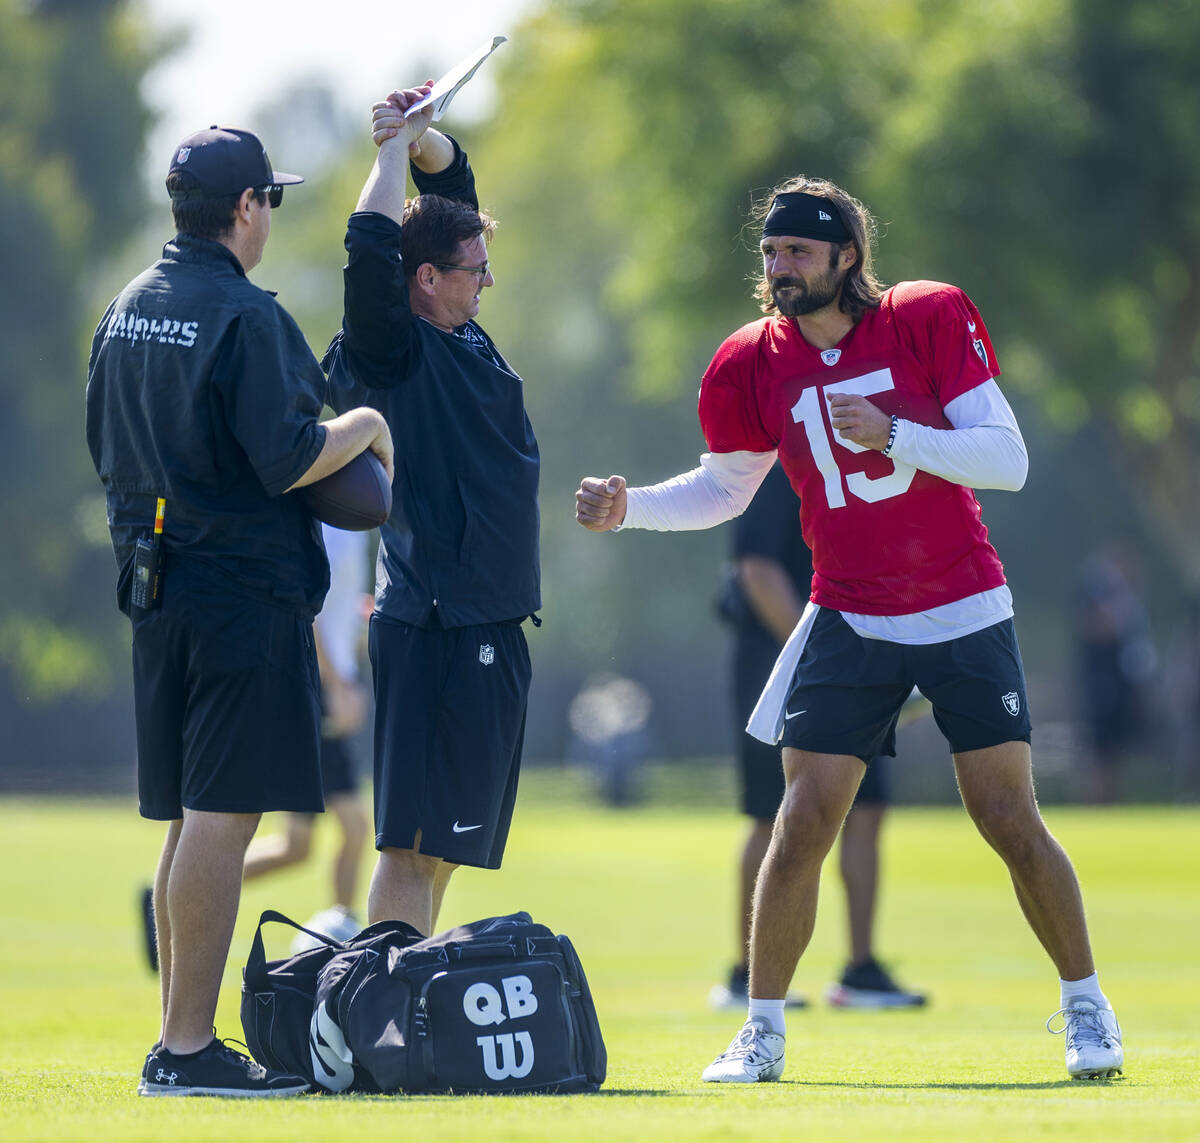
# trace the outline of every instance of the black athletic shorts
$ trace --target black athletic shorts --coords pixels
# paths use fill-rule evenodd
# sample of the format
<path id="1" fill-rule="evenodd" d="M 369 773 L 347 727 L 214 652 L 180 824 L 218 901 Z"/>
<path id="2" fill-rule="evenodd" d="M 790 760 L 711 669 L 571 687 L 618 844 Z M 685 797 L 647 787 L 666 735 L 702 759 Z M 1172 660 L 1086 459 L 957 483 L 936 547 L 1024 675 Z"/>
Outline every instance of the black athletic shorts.
<path id="1" fill-rule="evenodd" d="M 376 701 L 374 753 L 376 847 L 413 848 L 418 829 L 421 833 L 420 852 L 458 864 L 489 868 L 500 867 L 512 817 L 522 753 L 531 666 L 525 638 L 519 620 L 448 629 L 419 628 L 375 614 L 370 621 L 369 642 Z"/>
<path id="2" fill-rule="evenodd" d="M 166 570 L 161 607 L 148 612 L 133 608 L 133 672 L 138 751 L 138 789 L 141 815 L 154 820 L 178 820 L 184 810 L 233 813 L 280 811 L 319 812 L 323 806 L 318 751 L 320 715 L 317 668 L 311 618 L 291 610 L 230 593 L 226 580 L 177 562 Z"/>
<path id="3" fill-rule="evenodd" d="M 744 730 L 779 653 L 780 647 L 763 632 L 752 631 L 740 634 L 735 642 L 733 671 L 735 714 L 739 744 L 738 757 L 742 812 L 756 819 L 767 820 L 775 817 L 784 795 L 785 785 L 780 746 L 764 743 L 748 734 Z M 890 761 L 881 755 L 871 761 L 856 794 L 854 805 L 890 805 L 892 800 Z"/>
<path id="4" fill-rule="evenodd" d="M 934 644 L 912 645 L 859 637 L 836 610 L 822 609 L 815 619 L 798 664 L 786 705 L 783 744 L 813 752 L 859 756 L 864 762 L 880 753 L 894 753 L 895 727 L 899 711 L 914 685 L 932 703 L 934 718 L 955 754 L 1017 740 L 1029 742 L 1031 734 L 1024 674 L 1013 623 L 1011 618 L 960 638 Z"/>
<path id="5" fill-rule="evenodd" d="M 321 736 L 319 750 L 322 786 L 326 803 L 331 797 L 350 793 L 357 790 L 358 785 L 354 761 L 347 738 L 329 738 Z M 317 812 L 305 815 L 315 819 Z"/>
<path id="6" fill-rule="evenodd" d="M 323 789 L 326 798 L 332 795 L 351 792 L 357 789 L 358 784 L 355 765 L 348 739 L 321 737 L 320 742 L 320 761 Z"/>

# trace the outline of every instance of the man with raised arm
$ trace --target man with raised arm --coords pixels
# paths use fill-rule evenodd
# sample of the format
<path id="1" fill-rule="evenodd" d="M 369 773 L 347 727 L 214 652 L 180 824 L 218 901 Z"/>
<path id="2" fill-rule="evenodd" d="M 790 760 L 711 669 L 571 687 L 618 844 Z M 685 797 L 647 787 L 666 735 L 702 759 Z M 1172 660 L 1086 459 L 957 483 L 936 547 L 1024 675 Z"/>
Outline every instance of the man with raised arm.
<path id="1" fill-rule="evenodd" d="M 522 622 L 540 607 L 537 495 L 540 453 L 524 406 L 523 382 L 476 321 L 482 289 L 494 285 L 487 248 L 496 223 L 480 208 L 466 155 L 452 138 L 430 128 L 432 107 L 403 115 L 429 91 L 429 84 L 393 93 L 374 107 L 373 135 L 380 149 L 346 233 L 345 318 L 325 357 L 331 405 L 339 409 L 366 402 L 384 413 L 398 444 L 392 515 L 381 529 L 376 601 L 368 635 L 376 702 L 374 761 L 377 864 L 368 895 L 369 921 L 403 920 L 432 935 L 448 880 L 458 865 L 499 868 L 514 808 L 531 671 Z M 405 197 L 409 165 L 419 195 Z"/>
<path id="2" fill-rule="evenodd" d="M 1117 1020 L 1097 981 L 1078 882 L 1069 859 L 1042 820 L 1034 795 L 1025 683 L 1003 569 L 984 528 L 973 488 L 1020 489 L 1028 460 L 1015 417 L 995 381 L 999 369 L 981 316 L 961 289 L 921 280 L 884 288 L 872 272 L 873 219 L 861 203 L 829 181 L 799 176 L 777 187 L 765 203 L 761 235 L 762 276 L 757 293 L 767 317 L 741 328 L 720 346 L 702 381 L 698 412 L 709 449 L 698 468 L 657 486 L 628 489 L 623 477 L 585 478 L 577 494 L 577 519 L 594 532 L 630 526 L 666 530 L 710 527 L 743 512 L 778 455 L 799 500 L 804 537 L 814 556 L 811 600 L 781 653 L 747 729 L 762 741 L 782 742 L 786 792 L 757 884 L 750 950 L 749 1017 L 730 1045 L 702 1074 L 710 1082 L 777 1081 L 784 1069 L 784 1004 L 789 981 L 812 935 L 820 871 L 869 763 L 891 736 L 901 707 L 914 685 L 927 697 L 950 745 L 963 802 L 981 833 L 1006 863 L 1022 910 L 1058 971 L 1068 1073 L 1075 1077 L 1105 1077 L 1121 1071 L 1123 1054 Z"/>

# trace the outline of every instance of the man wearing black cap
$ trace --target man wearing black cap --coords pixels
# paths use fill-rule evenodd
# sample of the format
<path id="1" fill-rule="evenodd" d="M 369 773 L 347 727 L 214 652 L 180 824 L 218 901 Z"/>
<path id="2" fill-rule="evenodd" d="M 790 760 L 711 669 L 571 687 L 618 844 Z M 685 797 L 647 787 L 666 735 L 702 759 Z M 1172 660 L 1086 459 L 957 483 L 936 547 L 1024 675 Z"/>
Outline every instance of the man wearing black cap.
<path id="1" fill-rule="evenodd" d="M 891 753 L 899 711 L 914 685 L 926 696 L 951 747 L 963 802 L 985 838 L 1005 861 L 1023 911 L 1059 973 L 1068 1073 L 1075 1077 L 1109 1077 L 1123 1067 L 1120 1029 L 1096 977 L 1078 883 L 1068 857 L 1044 825 L 1033 794 L 1025 684 L 1003 569 L 983 526 L 973 488 L 1020 489 L 1028 459 L 1016 421 L 996 382 L 996 360 L 980 314 L 961 289 L 924 280 L 884 288 L 871 271 L 873 220 L 862 204 L 828 181 L 799 176 L 775 189 L 762 212 L 760 303 L 767 317 L 742 328 L 721 344 L 702 381 L 698 410 L 708 446 L 699 468 L 658 486 L 627 489 L 623 477 L 585 478 L 577 495 L 577 519 L 592 531 L 637 527 L 670 530 L 711 526 L 742 513 L 777 456 L 800 502 L 800 517 L 815 569 L 810 602 L 782 651 L 746 729 L 761 741 L 783 743 L 784 798 L 758 879 L 751 939 L 748 1019 L 731 1044 L 702 1074 L 707 1082 L 777 1081 L 783 1073 L 785 991 L 813 932 L 820 869 L 872 757 Z"/>
<path id="2" fill-rule="evenodd" d="M 154 885 L 162 995 L 162 1034 L 145 1062 L 138 1091 L 144 1095 L 280 1096 L 307 1090 L 303 1078 L 269 1071 L 213 1037 L 213 1018 L 238 906 L 244 852 L 263 811 L 319 811 L 322 807 L 318 746 L 320 714 L 312 624 L 328 586 L 328 567 L 317 524 L 290 490 L 322 478 L 368 447 L 391 469 L 393 448 L 387 426 L 374 410 L 360 408 L 320 425 L 324 379 L 297 326 L 273 297 L 245 278 L 263 255 L 273 207 L 300 177 L 274 172 L 260 141 L 250 132 L 213 127 L 184 139 L 173 155 L 167 182 L 178 232 L 157 262 L 131 282 L 108 308 L 93 337 L 87 388 L 87 440 L 106 493 L 108 521 L 119 568 L 118 605 L 132 620 L 139 801 L 143 817 L 170 822 Z"/>

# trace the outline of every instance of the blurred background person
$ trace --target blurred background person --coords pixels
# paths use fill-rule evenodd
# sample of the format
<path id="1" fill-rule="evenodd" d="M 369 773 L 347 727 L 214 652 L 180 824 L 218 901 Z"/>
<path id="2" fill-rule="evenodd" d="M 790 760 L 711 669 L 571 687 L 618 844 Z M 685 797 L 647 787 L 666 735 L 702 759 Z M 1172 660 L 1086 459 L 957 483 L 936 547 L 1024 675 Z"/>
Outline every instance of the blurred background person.
<path id="1" fill-rule="evenodd" d="M 1090 554 L 1083 563 L 1079 577 L 1076 622 L 1078 702 L 1087 733 L 1088 759 L 1088 797 L 1092 803 L 1107 804 L 1116 800 L 1120 772 L 1139 744 L 1144 744 L 1150 728 L 1148 706 L 1158 658 L 1142 596 L 1140 571 L 1135 556 L 1123 545 L 1111 541 Z"/>
<path id="2" fill-rule="evenodd" d="M 649 691 L 635 680 L 610 672 L 599 672 L 586 680 L 568 707 L 568 722 L 571 734 L 566 753 L 567 763 L 583 765 L 588 769 L 605 804 L 617 808 L 632 806 L 643 799 L 642 779 L 653 741 L 649 728 L 653 704 Z"/>
<path id="3" fill-rule="evenodd" d="M 360 793 L 353 739 L 363 729 L 368 709 L 367 691 L 360 681 L 360 652 L 370 600 L 365 594 L 368 565 L 368 533 L 345 531 L 322 524 L 323 537 L 330 566 L 330 590 L 313 626 L 320 676 L 323 714 L 320 745 L 321 768 L 326 810 L 337 819 L 340 837 L 332 862 L 332 904 L 305 922 L 306 926 L 340 940 L 349 940 L 363 927 L 355 909 L 362 858 L 370 827 L 366 806 Z M 282 832 L 254 840 L 247 851 L 243 879 L 249 881 L 270 872 L 301 864 L 310 857 L 316 814 L 291 813 Z M 299 933 L 292 949 L 296 952 L 317 942 Z"/>
<path id="4" fill-rule="evenodd" d="M 718 602 L 719 615 L 733 626 L 732 689 L 738 740 L 738 766 L 742 810 L 751 820 L 739 863 L 737 927 L 739 959 L 731 968 L 727 984 L 714 986 L 709 998 L 714 1008 L 744 1008 L 748 1001 L 748 950 L 755 883 L 768 846 L 785 787 L 780 748 L 750 737 L 744 730 L 783 645 L 799 621 L 807 600 L 812 576 L 811 554 L 804 542 L 799 517 L 799 502 L 780 464 L 774 464 L 746 511 L 734 523 L 731 567 Z M 838 982 L 830 985 L 825 995 L 837 1007 L 910 1007 L 925 1004 L 926 995 L 900 987 L 873 955 L 879 869 L 879 836 L 891 797 L 890 760 L 880 755 L 871 761 L 843 826 L 839 854 L 839 872 L 845 890 L 849 938 L 849 959 Z M 928 711 L 928 704 L 916 695 L 901 714 L 901 724 Z M 788 995 L 787 1006 L 802 1007 L 806 1002 L 802 996 Z"/>

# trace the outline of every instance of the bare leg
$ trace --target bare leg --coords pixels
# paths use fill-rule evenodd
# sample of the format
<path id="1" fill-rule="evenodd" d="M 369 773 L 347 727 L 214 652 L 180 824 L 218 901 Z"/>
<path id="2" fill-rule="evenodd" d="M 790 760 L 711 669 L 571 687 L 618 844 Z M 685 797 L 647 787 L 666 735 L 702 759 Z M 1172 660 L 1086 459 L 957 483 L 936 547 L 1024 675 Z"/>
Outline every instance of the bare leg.
<path id="1" fill-rule="evenodd" d="M 244 865 L 243 879 L 249 881 L 267 873 L 302 863 L 310 857 L 314 824 L 312 815 L 288 814 L 284 832 L 255 839 L 247 849 Z"/>
<path id="2" fill-rule="evenodd" d="M 333 863 L 333 887 L 335 903 L 352 910 L 356 897 L 362 858 L 367 841 L 369 825 L 366 809 L 361 796 L 356 790 L 332 795 L 327 801 L 328 810 L 337 817 L 341 833 L 341 842 Z"/>
<path id="3" fill-rule="evenodd" d="M 740 886 L 738 924 L 739 967 L 747 966 L 748 960 L 755 888 L 759 873 L 770 844 L 774 822 L 769 819 L 754 819 L 745 841 L 740 860 Z"/>
<path id="4" fill-rule="evenodd" d="M 245 851 L 261 816 L 257 814 L 231 814 L 185 811 L 166 887 L 166 912 L 170 936 L 169 988 L 162 1040 L 169 1051 L 188 1054 L 210 1043 L 217 999 L 237 913 Z"/>
<path id="5" fill-rule="evenodd" d="M 418 831 L 414 849 L 382 848 L 371 882 L 368 897 L 368 923 L 384 920 L 400 920 L 409 923 L 424 935 L 431 935 L 434 916 L 434 881 L 443 859 L 419 853 L 420 835 Z"/>
<path id="6" fill-rule="evenodd" d="M 982 835 L 1006 863 L 1023 913 L 1064 980 L 1080 980 L 1095 972 L 1079 885 L 1069 858 L 1043 822 L 1034 796 L 1029 745 L 1022 742 L 1012 742 L 953 756 L 963 802 Z"/>
<path id="7" fill-rule="evenodd" d="M 156 871 L 153 893 L 155 920 L 155 937 L 158 948 L 162 1013 L 162 1024 L 159 1037 L 161 1042 L 164 1033 L 172 972 L 171 941 L 171 930 L 169 912 L 167 904 L 167 889 L 170 873 L 183 823 L 182 818 L 170 822 Z"/>
<path id="8" fill-rule="evenodd" d="M 431 933 L 435 931 L 437 922 L 445 892 L 450 878 L 453 873 L 459 866 L 442 860 L 437 868 L 434 879 L 431 921 Z"/>
<path id="9" fill-rule="evenodd" d="M 775 821 L 772 839 L 757 882 L 750 950 L 750 995 L 762 999 L 785 997 L 798 961 L 811 939 L 815 917 L 821 866 L 834 842 L 865 771 L 864 763 L 852 756 L 822 755 L 786 748 L 782 751 L 787 791 Z"/>
<path id="10" fill-rule="evenodd" d="M 879 861 L 878 846 L 880 830 L 886 807 L 879 803 L 853 805 L 847 816 L 843 827 L 839 855 L 839 868 L 846 894 L 850 944 L 850 964 L 855 965 L 863 964 L 873 957 L 873 932 L 877 895 Z"/>

